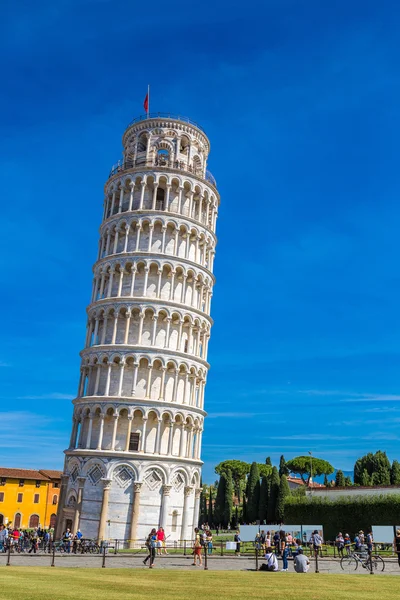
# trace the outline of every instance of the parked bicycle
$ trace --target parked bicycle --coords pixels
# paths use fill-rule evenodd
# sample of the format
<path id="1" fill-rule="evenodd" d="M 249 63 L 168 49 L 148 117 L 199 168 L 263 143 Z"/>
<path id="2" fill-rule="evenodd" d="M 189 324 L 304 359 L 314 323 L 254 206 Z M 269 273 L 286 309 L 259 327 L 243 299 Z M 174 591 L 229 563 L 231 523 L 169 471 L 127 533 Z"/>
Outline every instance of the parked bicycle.
<path id="1" fill-rule="evenodd" d="M 385 563 L 381 556 L 375 554 L 370 556 L 364 547 L 361 551 L 355 551 L 351 552 L 348 556 L 345 556 L 341 559 L 340 564 L 343 571 L 350 572 L 357 570 L 358 566 L 361 565 L 361 567 L 371 571 L 379 571 L 383 572 L 385 568 Z"/>

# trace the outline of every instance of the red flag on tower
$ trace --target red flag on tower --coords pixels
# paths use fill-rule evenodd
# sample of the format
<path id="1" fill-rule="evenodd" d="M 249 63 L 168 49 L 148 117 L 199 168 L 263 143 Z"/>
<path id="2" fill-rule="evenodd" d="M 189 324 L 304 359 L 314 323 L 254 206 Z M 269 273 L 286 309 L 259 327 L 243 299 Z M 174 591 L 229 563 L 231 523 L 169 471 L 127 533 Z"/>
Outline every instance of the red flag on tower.
<path id="1" fill-rule="evenodd" d="M 148 85 L 148 90 L 145 98 L 144 101 L 143 105 L 145 110 L 148 116 L 149 112 L 149 98 L 150 92 L 149 87 Z"/>

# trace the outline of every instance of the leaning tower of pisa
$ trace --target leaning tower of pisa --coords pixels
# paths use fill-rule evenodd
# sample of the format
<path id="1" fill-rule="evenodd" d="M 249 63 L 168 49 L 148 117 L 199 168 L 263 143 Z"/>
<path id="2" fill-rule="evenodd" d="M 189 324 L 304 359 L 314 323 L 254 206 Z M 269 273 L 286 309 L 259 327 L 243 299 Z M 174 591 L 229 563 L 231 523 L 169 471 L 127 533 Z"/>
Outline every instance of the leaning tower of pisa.
<path id="1" fill-rule="evenodd" d="M 93 292 L 89 306 L 85 347 L 81 353 L 81 374 L 78 393 L 74 403 L 72 431 L 63 474 L 56 535 L 68 526 L 75 532 L 79 527 L 85 537 L 136 539 L 144 539 L 151 527 L 163 526 L 172 540 L 189 539 L 199 513 L 201 460 L 200 455 L 204 416 L 204 393 L 208 368 L 207 351 L 211 328 L 210 307 L 214 278 L 212 273 L 216 242 L 215 230 L 219 199 L 215 180 L 206 168 L 210 142 L 201 127 L 187 118 L 171 115 L 151 115 L 133 120 L 123 135 L 123 158 L 112 169 L 104 188 L 105 196 L 97 260 L 94 266 Z"/>

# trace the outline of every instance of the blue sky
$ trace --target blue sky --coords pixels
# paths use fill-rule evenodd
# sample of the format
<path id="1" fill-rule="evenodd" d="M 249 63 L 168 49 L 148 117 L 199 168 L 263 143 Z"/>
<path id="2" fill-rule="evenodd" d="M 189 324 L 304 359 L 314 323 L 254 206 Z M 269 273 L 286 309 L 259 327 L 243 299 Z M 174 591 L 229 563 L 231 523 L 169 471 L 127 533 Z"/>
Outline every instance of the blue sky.
<path id="1" fill-rule="evenodd" d="M 211 141 L 210 169 L 216 177 L 221 195 L 212 315 L 215 321 L 209 351 L 210 370 L 206 395 L 207 419 L 203 446 L 204 480 L 213 481 L 213 464 L 227 458 L 264 461 L 266 455 L 290 457 L 310 450 L 342 469 L 351 469 L 356 458 L 368 450 L 386 449 L 391 459 L 398 458 L 400 414 L 399 368 L 400 352 L 398 234 L 400 224 L 398 146 L 400 136 L 399 5 L 394 2 L 335 2 L 274 0 L 242 4 L 170 2 L 139 3 L 103 0 L 7 2 L 0 37 L 3 83 L 0 99 L 2 207 L 1 264 L 2 273 L 0 465 L 60 468 L 69 438 L 72 399 L 77 391 L 80 352 L 85 338 L 85 310 L 91 291 L 91 268 L 96 256 L 103 197 L 102 189 L 111 165 L 120 158 L 122 134 L 127 123 L 141 113 L 147 82 L 152 86 L 151 110 L 185 114 L 203 125 Z"/>

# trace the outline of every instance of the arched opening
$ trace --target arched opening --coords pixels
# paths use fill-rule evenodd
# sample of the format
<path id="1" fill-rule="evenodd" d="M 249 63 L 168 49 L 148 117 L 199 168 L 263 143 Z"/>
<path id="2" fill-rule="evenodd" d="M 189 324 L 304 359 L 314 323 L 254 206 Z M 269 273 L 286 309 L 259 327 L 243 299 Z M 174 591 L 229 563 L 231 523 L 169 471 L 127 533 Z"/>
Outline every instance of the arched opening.
<path id="1" fill-rule="evenodd" d="M 54 529 L 56 525 L 56 522 L 57 516 L 54 512 L 52 515 L 51 513 L 49 527 L 52 529 Z"/>
<path id="2" fill-rule="evenodd" d="M 157 188 L 156 199 L 156 210 L 164 210 L 165 202 L 165 191 L 163 188 L 159 187 Z"/>
<path id="3" fill-rule="evenodd" d="M 58 497 L 57 495 L 53 495 L 52 503 L 53 505 L 57 505 L 58 501 Z"/>
<path id="4" fill-rule="evenodd" d="M 21 526 L 21 513 L 16 513 L 14 519 L 14 528 L 19 529 Z"/>
<path id="5" fill-rule="evenodd" d="M 39 526 L 39 515 L 35 514 L 34 514 L 30 516 L 29 523 L 29 528 L 34 528 Z"/>
<path id="6" fill-rule="evenodd" d="M 169 160 L 169 153 L 168 149 L 164 148 L 162 148 L 157 151 L 156 160 L 156 166 L 168 166 Z"/>

